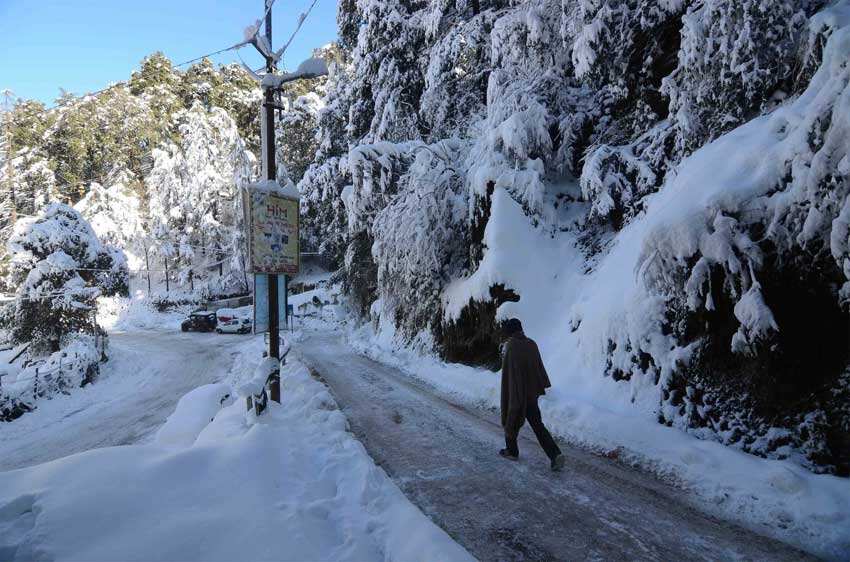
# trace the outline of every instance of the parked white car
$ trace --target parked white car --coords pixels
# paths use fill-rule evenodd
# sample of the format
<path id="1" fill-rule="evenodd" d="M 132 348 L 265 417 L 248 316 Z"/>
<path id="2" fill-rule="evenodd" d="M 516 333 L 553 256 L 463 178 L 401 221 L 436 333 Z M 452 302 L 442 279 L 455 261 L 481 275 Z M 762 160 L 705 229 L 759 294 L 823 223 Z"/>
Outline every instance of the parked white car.
<path id="1" fill-rule="evenodd" d="M 220 321 L 215 331 L 220 334 L 225 333 L 230 333 L 247 334 L 252 332 L 252 323 L 251 319 L 243 318 L 236 318 L 226 321 Z"/>

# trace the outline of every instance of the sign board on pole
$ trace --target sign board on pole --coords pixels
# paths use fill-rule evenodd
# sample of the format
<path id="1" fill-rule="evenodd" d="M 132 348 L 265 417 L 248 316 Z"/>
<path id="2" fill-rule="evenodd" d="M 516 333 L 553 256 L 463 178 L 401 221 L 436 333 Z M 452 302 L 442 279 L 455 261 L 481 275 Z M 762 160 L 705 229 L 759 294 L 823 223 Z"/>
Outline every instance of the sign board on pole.
<path id="1" fill-rule="evenodd" d="M 269 331 L 269 276 L 264 274 L 254 274 L 254 333 L 261 333 Z M 278 318 L 281 319 L 285 318 L 286 306 L 287 301 L 286 296 L 286 284 L 283 279 L 279 279 L 278 284 Z"/>
<path id="2" fill-rule="evenodd" d="M 251 273 L 294 275 L 298 273 L 300 264 L 299 217 L 300 208 L 297 190 L 291 185 L 287 188 L 281 188 L 277 182 L 270 180 L 249 185 L 243 193 L 243 205 L 246 216 L 247 237 L 249 262 L 248 267 Z"/>

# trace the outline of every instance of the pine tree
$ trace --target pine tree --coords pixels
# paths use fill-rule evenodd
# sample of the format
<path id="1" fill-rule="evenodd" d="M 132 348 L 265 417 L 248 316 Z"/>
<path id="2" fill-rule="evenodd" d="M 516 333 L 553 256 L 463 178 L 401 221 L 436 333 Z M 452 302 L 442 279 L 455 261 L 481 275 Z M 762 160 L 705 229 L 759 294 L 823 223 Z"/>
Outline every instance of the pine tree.
<path id="1" fill-rule="evenodd" d="M 157 138 L 152 140 L 148 153 L 164 139 L 169 138 L 174 139 L 175 132 L 171 126 L 172 116 L 179 110 L 184 108 L 184 103 L 181 96 L 182 90 L 181 75 L 172 65 L 171 61 L 159 51 L 143 59 L 139 69 L 132 73 L 129 83 L 129 90 L 132 95 L 141 98 L 150 109 L 155 119 L 154 133 L 158 134 Z"/>
<path id="2" fill-rule="evenodd" d="M 285 99 L 285 110 L 280 113 L 276 122 L 276 135 L 277 161 L 285 166 L 292 181 L 297 183 L 301 180 L 307 168 L 314 158 L 318 147 L 318 115 L 323 106 L 320 97 L 314 93 L 308 93 L 291 100 Z"/>
<path id="3" fill-rule="evenodd" d="M 75 333 L 95 334 L 97 328 L 95 319 L 96 297 L 127 292 L 128 272 L 122 253 L 111 247 L 101 244 L 91 227 L 78 212 L 64 204 L 51 203 L 36 218 L 24 218 L 19 220 L 9 241 L 12 258 L 8 284 L 15 288 L 13 339 L 18 342 L 31 342 L 32 349 L 48 352 L 58 351 L 65 336 Z"/>
<path id="4" fill-rule="evenodd" d="M 262 92 L 254 80 L 241 65 L 229 64 L 220 67 L 221 84 L 213 90 L 211 96 L 213 105 L 225 109 L 235 121 L 240 135 L 247 143 L 249 150 L 255 153 L 259 153 L 260 147 L 260 114 L 259 108 L 262 100 Z"/>
<path id="5" fill-rule="evenodd" d="M 188 108 L 199 102 L 208 109 L 215 105 L 217 93 L 223 82 L 222 77 L 208 58 L 204 58 L 188 68 L 181 78 L 180 93 L 184 106 Z"/>

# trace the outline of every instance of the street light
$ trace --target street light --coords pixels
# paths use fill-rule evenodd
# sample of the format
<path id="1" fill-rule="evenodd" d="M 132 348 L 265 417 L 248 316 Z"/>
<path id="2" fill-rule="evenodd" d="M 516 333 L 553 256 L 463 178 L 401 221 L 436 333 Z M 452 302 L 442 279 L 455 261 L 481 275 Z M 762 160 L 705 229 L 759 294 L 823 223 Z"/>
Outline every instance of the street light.
<path id="1" fill-rule="evenodd" d="M 297 68 L 295 72 L 280 74 L 269 73 L 265 74 L 260 85 L 265 89 L 280 89 L 283 84 L 302 79 L 312 79 L 328 75 L 328 68 L 325 60 L 317 57 L 312 57 L 303 61 Z"/>
<path id="2" fill-rule="evenodd" d="M 264 183 L 253 184 L 254 190 L 247 194 L 247 199 L 251 221 L 245 223 L 251 230 L 248 235 L 251 272 L 268 276 L 267 290 L 268 316 L 268 357 L 277 362 L 267 379 L 270 399 L 280 403 L 280 380 L 279 365 L 280 353 L 279 326 L 280 322 L 278 276 L 283 275 L 283 297 L 285 310 L 288 276 L 293 270 L 293 264 L 287 262 L 286 255 L 291 248 L 282 230 L 286 228 L 291 229 L 294 222 L 295 253 L 294 270 L 298 268 L 298 240 L 299 236 L 297 215 L 299 211 L 297 190 L 284 188 L 277 184 L 276 173 L 274 126 L 275 94 L 286 83 L 304 79 L 314 79 L 328 74 L 327 62 L 314 56 L 302 62 L 293 73 L 276 74 L 275 66 L 284 49 L 276 53 L 271 52 L 271 12 L 269 0 L 266 0 L 265 36 L 262 41 L 258 40 L 259 24 L 254 31 L 250 41 L 266 59 L 266 73 L 260 82 L 264 92 L 262 130 Z M 267 226 L 261 236 L 268 238 L 255 247 L 254 217 Z M 254 251 L 261 246 L 271 258 L 264 264 L 256 263 L 252 256 Z M 256 319 L 258 298 L 255 290 L 254 302 Z M 254 203 L 260 203 L 259 211 L 255 212 Z M 274 251 L 281 254 L 275 260 Z M 295 217 L 287 216 L 293 212 Z"/>

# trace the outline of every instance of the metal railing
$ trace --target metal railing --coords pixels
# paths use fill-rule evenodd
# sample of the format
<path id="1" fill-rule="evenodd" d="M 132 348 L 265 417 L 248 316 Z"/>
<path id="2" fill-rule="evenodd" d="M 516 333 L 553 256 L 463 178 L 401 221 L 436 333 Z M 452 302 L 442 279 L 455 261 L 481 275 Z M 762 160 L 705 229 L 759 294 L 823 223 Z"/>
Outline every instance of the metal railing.
<path id="1" fill-rule="evenodd" d="M 269 393 L 268 389 L 271 382 L 275 379 L 279 380 L 280 374 L 280 367 L 285 366 L 286 362 L 286 358 L 291 349 L 291 346 L 284 339 L 280 351 L 280 360 L 276 369 L 270 373 L 260 393 L 246 397 L 246 402 L 247 412 L 253 410 L 257 417 L 264 412 L 268 405 Z"/>

